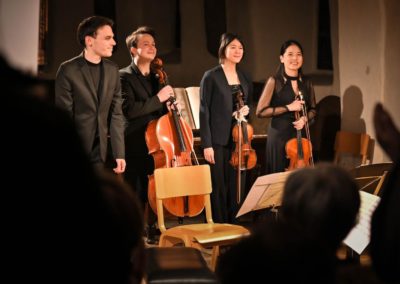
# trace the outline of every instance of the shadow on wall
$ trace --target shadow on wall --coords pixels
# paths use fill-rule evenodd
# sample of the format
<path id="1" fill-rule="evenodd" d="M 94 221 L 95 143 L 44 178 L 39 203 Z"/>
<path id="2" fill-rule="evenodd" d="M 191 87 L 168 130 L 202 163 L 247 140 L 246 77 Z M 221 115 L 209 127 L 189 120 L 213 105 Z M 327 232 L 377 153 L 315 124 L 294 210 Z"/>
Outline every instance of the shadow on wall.
<path id="1" fill-rule="evenodd" d="M 317 103 L 316 111 L 317 109 L 317 115 L 314 123 L 310 127 L 310 131 L 311 139 L 313 147 L 313 154 L 315 162 L 320 161 L 333 161 L 334 155 L 334 144 L 336 132 L 340 129 L 340 97 L 332 95 L 325 97 Z"/>
<path id="2" fill-rule="evenodd" d="M 353 85 L 348 87 L 344 93 L 343 98 L 343 102 L 341 126 L 341 130 L 351 131 L 357 133 L 366 133 L 366 125 L 364 119 L 360 118 L 363 110 L 363 96 L 361 91 L 359 87 Z"/>
<path id="3" fill-rule="evenodd" d="M 343 96 L 342 118 L 341 123 L 341 130 L 351 131 L 357 133 L 366 133 L 366 125 L 365 121 L 361 117 L 363 110 L 364 105 L 363 100 L 363 95 L 360 88 L 354 85 L 352 85 L 346 89 Z M 372 164 L 373 161 L 374 152 L 375 144 L 375 140 L 371 138 L 368 148 L 368 160 L 369 158 Z"/>

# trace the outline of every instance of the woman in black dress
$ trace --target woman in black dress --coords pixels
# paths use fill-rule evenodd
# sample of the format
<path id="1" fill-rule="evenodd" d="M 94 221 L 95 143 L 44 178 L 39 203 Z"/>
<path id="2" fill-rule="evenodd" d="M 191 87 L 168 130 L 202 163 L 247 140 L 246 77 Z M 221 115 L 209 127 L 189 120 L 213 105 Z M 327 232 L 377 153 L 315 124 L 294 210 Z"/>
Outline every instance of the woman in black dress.
<path id="1" fill-rule="evenodd" d="M 281 45 L 280 56 L 280 64 L 274 77 L 269 77 L 259 101 L 256 112 L 257 116 L 263 118 L 271 118 L 270 124 L 268 128 L 268 135 L 266 149 L 266 172 L 267 174 L 285 171 L 288 166 L 289 161 L 286 156 L 285 148 L 286 142 L 292 138 L 296 137 L 297 130 L 302 130 L 302 136 L 305 137 L 304 125 L 307 120 L 311 122 L 316 115 L 316 105 L 314 89 L 310 79 L 303 75 L 301 69 L 303 62 L 303 50 L 300 44 L 294 40 L 288 40 Z M 307 116 L 303 115 L 297 121 L 295 118 L 295 112 L 300 111 L 302 107 L 304 103 L 307 110 Z M 303 95 L 302 99 L 298 99 L 299 91 Z"/>

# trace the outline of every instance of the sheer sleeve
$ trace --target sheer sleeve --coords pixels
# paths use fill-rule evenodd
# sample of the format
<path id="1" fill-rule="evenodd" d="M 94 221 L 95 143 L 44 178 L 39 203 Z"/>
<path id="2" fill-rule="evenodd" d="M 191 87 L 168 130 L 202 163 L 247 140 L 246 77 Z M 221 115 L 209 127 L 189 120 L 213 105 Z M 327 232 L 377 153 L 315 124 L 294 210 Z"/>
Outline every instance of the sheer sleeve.
<path id="1" fill-rule="evenodd" d="M 285 106 L 280 106 L 274 107 L 270 106 L 275 87 L 275 79 L 271 76 L 267 81 L 267 82 L 264 88 L 261 96 L 258 102 L 257 108 L 256 111 L 256 115 L 261 118 L 267 118 L 284 113 L 289 111 L 287 107 Z"/>

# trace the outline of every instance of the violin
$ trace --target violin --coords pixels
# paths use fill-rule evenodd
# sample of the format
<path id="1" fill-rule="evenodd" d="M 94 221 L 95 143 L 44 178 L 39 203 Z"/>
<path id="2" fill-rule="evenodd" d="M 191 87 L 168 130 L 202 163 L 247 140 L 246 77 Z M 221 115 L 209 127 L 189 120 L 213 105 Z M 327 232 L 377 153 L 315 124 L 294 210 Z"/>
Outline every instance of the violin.
<path id="1" fill-rule="evenodd" d="M 199 164 L 193 148 L 193 133 L 189 125 L 181 116 L 176 107 L 171 106 L 171 110 L 166 114 L 157 120 L 150 121 L 145 132 L 145 138 L 148 149 L 154 160 L 155 168 L 162 168 L 186 166 L 192 165 L 192 155 L 198 165 Z M 193 216 L 198 215 L 204 207 L 204 197 L 198 195 L 174 198 L 170 198 L 163 201 L 164 208 L 170 213 L 178 217 Z M 156 73 L 161 86 L 168 85 L 167 76 L 162 67 L 162 60 L 156 57 L 151 64 L 152 71 Z M 154 212 L 157 213 L 154 175 L 149 175 L 148 196 L 149 203 Z M 175 97 L 171 96 L 169 100 L 171 104 L 175 104 Z"/>
<path id="2" fill-rule="evenodd" d="M 305 167 L 314 166 L 313 158 L 312 153 L 312 147 L 309 130 L 308 121 L 306 121 L 305 126 L 306 134 L 308 138 L 303 138 L 300 130 L 296 130 L 296 138 L 293 138 L 287 141 L 285 148 L 287 157 L 290 161 L 287 170 L 289 171 L 295 169 L 303 168 Z M 303 105 L 302 112 L 303 116 L 307 116 L 307 113 L 305 105 Z M 296 111 L 295 114 L 295 118 L 296 120 L 300 119 L 300 112 Z M 296 99 L 302 99 L 301 91 Z"/>
<path id="3" fill-rule="evenodd" d="M 251 142 L 253 135 L 254 131 L 252 126 L 245 120 L 245 118 L 238 115 L 236 118 L 237 122 L 232 131 L 233 140 L 235 144 L 234 150 L 231 155 L 230 163 L 237 171 L 237 202 L 239 205 L 241 198 L 241 171 L 251 169 L 255 167 L 257 160 L 256 152 L 251 146 Z M 237 114 L 239 111 L 244 105 L 243 98 L 243 93 L 239 90 L 236 94 L 236 104 Z"/>

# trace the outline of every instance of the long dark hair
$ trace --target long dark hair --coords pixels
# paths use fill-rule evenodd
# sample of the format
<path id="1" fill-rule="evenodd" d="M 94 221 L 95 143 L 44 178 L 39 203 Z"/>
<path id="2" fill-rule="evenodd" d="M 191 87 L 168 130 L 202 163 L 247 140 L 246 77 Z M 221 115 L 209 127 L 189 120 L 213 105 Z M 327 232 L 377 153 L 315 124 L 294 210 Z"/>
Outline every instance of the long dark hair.
<path id="1" fill-rule="evenodd" d="M 280 50 L 280 56 L 283 56 L 287 49 L 289 47 L 293 45 L 297 46 L 300 50 L 303 55 L 303 50 L 302 46 L 298 41 L 293 39 L 289 39 L 282 44 Z M 285 72 L 284 65 L 283 63 L 280 63 L 276 71 L 275 76 L 276 81 L 277 81 L 282 84 L 280 85 L 282 86 L 286 83 L 287 79 L 285 76 Z M 299 73 L 299 81 L 302 81 L 303 74 L 301 66 L 298 71 Z"/>

